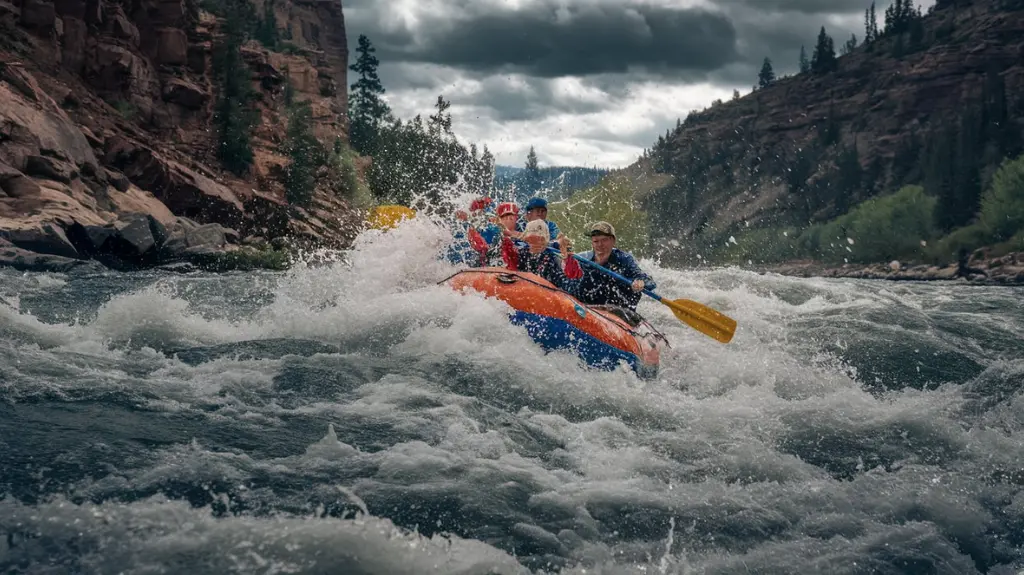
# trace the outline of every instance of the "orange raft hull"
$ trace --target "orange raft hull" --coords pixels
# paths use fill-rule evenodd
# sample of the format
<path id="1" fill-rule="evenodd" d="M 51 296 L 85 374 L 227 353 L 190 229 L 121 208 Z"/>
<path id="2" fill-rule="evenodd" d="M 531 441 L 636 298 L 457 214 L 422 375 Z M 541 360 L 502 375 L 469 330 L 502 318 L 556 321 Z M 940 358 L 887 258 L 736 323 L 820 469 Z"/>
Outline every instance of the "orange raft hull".
<path id="1" fill-rule="evenodd" d="M 536 274 L 514 271 L 498 267 L 484 267 L 464 270 L 445 280 L 458 292 L 470 289 L 506 302 L 515 310 L 509 319 L 513 324 L 525 326 L 531 337 L 546 349 L 572 349 L 588 365 L 603 369 L 613 369 L 625 360 L 641 377 L 652 377 L 657 374 L 662 346 L 667 344 L 665 338 L 637 314 L 609 306 L 587 306 Z"/>

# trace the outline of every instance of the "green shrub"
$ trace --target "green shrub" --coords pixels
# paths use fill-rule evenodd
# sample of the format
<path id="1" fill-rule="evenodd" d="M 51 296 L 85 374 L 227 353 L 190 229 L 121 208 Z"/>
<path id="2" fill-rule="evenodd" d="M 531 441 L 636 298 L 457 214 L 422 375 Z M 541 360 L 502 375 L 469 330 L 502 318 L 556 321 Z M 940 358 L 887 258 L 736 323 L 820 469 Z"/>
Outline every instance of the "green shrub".
<path id="1" fill-rule="evenodd" d="M 711 249 L 706 256 L 709 261 L 738 264 L 779 262 L 801 258 L 808 252 L 801 238 L 800 230 L 794 227 L 769 227 L 740 232 L 734 235 L 735 243 L 731 242 L 728 235 L 720 239 L 715 248 Z"/>
<path id="2" fill-rule="evenodd" d="M 937 236 L 937 229 L 934 222 L 934 212 L 937 199 L 925 194 L 922 186 L 906 186 L 894 194 L 870 199 L 856 206 L 848 213 L 818 227 L 813 227 L 806 232 L 805 245 L 812 250 L 816 249 L 822 258 L 834 261 L 844 260 L 866 263 L 882 262 L 894 259 L 916 259 L 924 257 L 927 243 Z"/>
<path id="3" fill-rule="evenodd" d="M 974 224 L 956 229 L 937 241 L 927 249 L 927 259 L 932 263 L 943 265 L 957 260 L 960 251 L 965 250 L 969 253 L 990 243 L 991 237 L 987 230 L 980 224 Z"/>
<path id="4" fill-rule="evenodd" d="M 345 198 L 354 206 L 360 208 L 369 208 L 373 203 L 372 195 L 368 186 L 359 179 L 355 163 L 356 153 L 349 145 L 340 139 L 335 142 L 333 149 L 329 155 L 328 162 L 331 186 L 335 192 Z"/>
<path id="5" fill-rule="evenodd" d="M 993 241 L 1005 241 L 1024 229 L 1024 154 L 1014 159 L 1005 160 L 994 174 L 991 185 L 982 196 L 980 216 L 980 223 Z"/>

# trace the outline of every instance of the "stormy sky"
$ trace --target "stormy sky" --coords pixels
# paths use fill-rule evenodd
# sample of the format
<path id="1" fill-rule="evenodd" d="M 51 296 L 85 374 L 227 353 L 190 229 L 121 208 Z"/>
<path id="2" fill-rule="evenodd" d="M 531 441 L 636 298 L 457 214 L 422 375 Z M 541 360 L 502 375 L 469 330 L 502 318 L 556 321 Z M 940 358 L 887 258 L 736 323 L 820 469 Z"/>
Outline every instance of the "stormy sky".
<path id="1" fill-rule="evenodd" d="M 717 98 L 729 99 L 736 88 L 742 95 L 751 91 L 764 57 L 771 58 L 777 76 L 796 72 L 801 44 L 810 54 L 821 25 L 833 38 L 837 48 L 853 34 L 863 38 L 865 0 L 343 0 L 351 63 L 359 34 L 366 34 L 375 46 L 387 100 L 399 117 L 428 116 L 439 93 L 451 102 L 454 131 L 464 143 L 486 144 L 501 164 L 522 166 L 529 146 L 535 145 L 541 165 L 627 166 L 689 110 L 704 108 Z M 875 3 L 880 27 L 883 13 L 890 2 L 882 0 Z M 926 9 L 935 0 L 924 0 L 921 4 Z"/>

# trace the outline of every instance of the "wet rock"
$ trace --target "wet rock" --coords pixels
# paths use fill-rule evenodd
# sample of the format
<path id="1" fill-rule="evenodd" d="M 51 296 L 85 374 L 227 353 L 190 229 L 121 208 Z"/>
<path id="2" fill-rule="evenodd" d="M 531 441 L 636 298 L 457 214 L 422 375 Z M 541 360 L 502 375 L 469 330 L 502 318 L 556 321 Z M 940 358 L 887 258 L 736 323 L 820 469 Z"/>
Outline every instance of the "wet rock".
<path id="1" fill-rule="evenodd" d="M 47 222 L 34 226 L 28 225 L 24 227 L 16 228 L 0 229 L 0 238 L 6 239 L 10 243 L 19 248 L 41 254 L 48 254 L 72 258 L 80 258 L 79 254 L 67 237 L 63 229 L 54 223 Z"/>
<path id="2" fill-rule="evenodd" d="M 116 232 L 115 238 L 122 244 L 116 250 L 116 255 L 132 259 L 140 259 L 151 249 L 155 247 L 157 242 L 150 229 L 149 218 L 141 215 L 133 215 L 125 217 L 113 225 Z"/>
<path id="3" fill-rule="evenodd" d="M 0 237 L 0 267 L 10 267 L 20 271 L 65 273 L 75 270 L 103 271 L 103 266 L 93 261 L 71 258 L 49 254 L 42 254 L 18 247 Z"/>
<path id="4" fill-rule="evenodd" d="M 186 232 L 185 237 L 187 247 L 192 248 L 202 247 L 213 248 L 221 248 L 228 242 L 223 228 L 217 224 L 208 224 L 197 227 Z"/>

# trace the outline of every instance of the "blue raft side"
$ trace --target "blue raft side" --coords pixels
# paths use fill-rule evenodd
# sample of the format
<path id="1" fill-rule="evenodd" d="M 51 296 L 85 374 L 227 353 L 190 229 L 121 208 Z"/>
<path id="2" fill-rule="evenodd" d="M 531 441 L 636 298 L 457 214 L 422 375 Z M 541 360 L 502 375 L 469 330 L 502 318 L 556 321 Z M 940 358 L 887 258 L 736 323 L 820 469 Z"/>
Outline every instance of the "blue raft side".
<path id="1" fill-rule="evenodd" d="M 571 349 L 589 366 L 604 370 L 612 370 L 616 368 L 620 360 L 624 360 L 642 379 L 656 376 L 658 368 L 644 363 L 634 354 L 626 352 L 608 344 L 579 329 L 566 321 L 546 316 L 519 311 L 515 311 L 510 318 L 511 324 L 525 327 L 529 335 L 546 350 L 561 349 Z"/>

